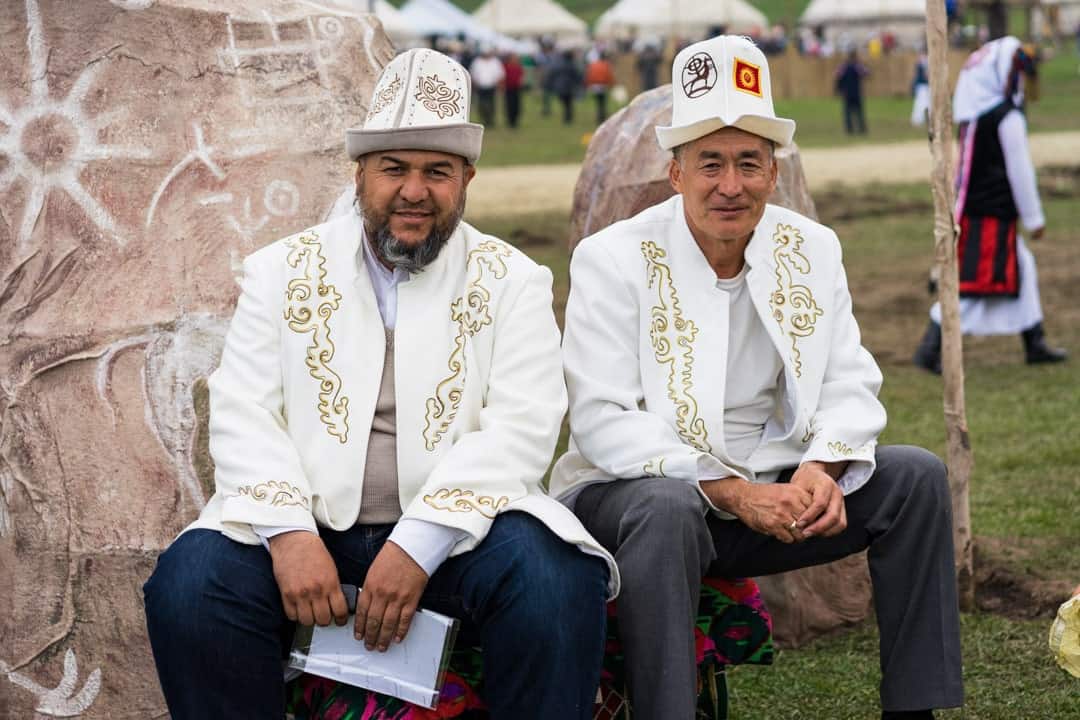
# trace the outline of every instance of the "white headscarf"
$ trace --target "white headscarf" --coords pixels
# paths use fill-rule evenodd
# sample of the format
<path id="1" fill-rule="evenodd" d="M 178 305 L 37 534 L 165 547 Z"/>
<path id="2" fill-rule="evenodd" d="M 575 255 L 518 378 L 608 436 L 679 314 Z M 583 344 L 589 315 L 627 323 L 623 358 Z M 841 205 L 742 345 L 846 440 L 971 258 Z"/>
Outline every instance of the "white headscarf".
<path id="1" fill-rule="evenodd" d="M 953 99 L 953 110 L 954 122 L 971 122 L 1004 101 L 1015 54 L 1022 44 L 1016 37 L 1007 36 L 987 43 L 970 55 L 959 75 Z M 1023 98 L 1022 72 L 1012 99 L 1018 107 Z"/>

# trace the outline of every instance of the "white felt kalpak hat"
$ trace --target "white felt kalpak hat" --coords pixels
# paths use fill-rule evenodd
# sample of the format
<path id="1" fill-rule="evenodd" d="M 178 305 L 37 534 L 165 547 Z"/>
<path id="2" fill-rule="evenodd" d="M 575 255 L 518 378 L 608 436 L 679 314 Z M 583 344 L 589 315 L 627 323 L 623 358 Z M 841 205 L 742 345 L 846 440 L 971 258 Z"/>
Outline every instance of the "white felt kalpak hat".
<path id="1" fill-rule="evenodd" d="M 434 50 L 420 48 L 407 51 L 397 56 L 385 67 L 375 88 L 363 127 L 349 129 L 346 134 L 346 147 L 349 157 L 354 160 L 371 152 L 389 150 L 430 150 L 462 156 L 474 164 L 481 154 L 483 126 L 468 121 L 471 96 L 471 85 L 469 73 L 456 61 Z"/>
<path id="2" fill-rule="evenodd" d="M 671 127 L 656 126 L 656 133 L 660 146 L 667 150 L 695 140 L 723 127 L 733 126 L 771 140 L 782 146 L 790 144 L 796 128 L 794 120 L 776 117 L 772 100 L 770 71 L 764 54 L 747 38 L 740 36 L 719 36 L 687 46 L 674 58 L 672 71 L 673 107 Z"/>

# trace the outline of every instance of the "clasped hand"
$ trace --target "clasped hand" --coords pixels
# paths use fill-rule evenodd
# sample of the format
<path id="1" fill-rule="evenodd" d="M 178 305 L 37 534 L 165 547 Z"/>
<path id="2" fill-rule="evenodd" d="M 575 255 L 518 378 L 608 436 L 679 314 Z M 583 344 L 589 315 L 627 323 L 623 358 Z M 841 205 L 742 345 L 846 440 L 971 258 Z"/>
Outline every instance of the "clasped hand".
<path id="1" fill-rule="evenodd" d="M 733 513 L 746 525 L 757 532 L 769 535 L 785 543 L 800 542 L 814 536 L 833 536 L 843 531 L 847 524 L 843 493 L 824 465 L 818 462 L 806 462 L 799 466 L 789 483 L 752 484 L 735 477 L 703 482 L 702 487 L 715 505 Z"/>
<path id="2" fill-rule="evenodd" d="M 305 625 L 328 626 L 332 620 L 338 625 L 346 625 L 349 613 L 346 600 L 341 588 L 335 563 L 319 536 L 306 531 L 294 531 L 274 536 L 269 541 L 275 579 L 278 585 L 285 613 L 289 619 Z M 391 641 L 400 642 L 405 638 L 429 577 L 412 558 L 393 542 L 386 542 L 372 563 L 357 601 L 354 631 L 356 638 L 364 642 L 367 649 L 387 650 Z"/>

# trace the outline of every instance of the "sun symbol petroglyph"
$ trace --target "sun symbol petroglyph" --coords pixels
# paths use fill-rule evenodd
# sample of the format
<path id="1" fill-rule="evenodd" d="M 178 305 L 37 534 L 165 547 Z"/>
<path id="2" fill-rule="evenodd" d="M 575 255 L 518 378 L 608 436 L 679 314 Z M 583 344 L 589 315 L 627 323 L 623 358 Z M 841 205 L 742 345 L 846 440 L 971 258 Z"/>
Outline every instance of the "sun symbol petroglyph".
<path id="1" fill-rule="evenodd" d="M 37 0 L 26 0 L 29 96 L 21 106 L 13 107 L 0 102 L 0 155 L 7 158 L 6 166 L 0 174 L 0 193 L 7 190 L 18 180 L 28 187 L 17 234 L 17 253 L 26 250 L 46 202 L 54 190 L 62 191 L 79 207 L 96 227 L 122 245 L 126 242 L 112 215 L 85 187 L 80 177 L 89 162 L 126 159 L 150 159 L 152 155 L 150 149 L 101 143 L 99 136 L 118 116 L 118 112 L 108 110 L 88 118 L 82 105 L 104 65 L 99 61 L 90 63 L 78 76 L 65 97 L 57 99 L 51 95 L 47 70 L 50 49 L 45 42 L 42 19 Z"/>

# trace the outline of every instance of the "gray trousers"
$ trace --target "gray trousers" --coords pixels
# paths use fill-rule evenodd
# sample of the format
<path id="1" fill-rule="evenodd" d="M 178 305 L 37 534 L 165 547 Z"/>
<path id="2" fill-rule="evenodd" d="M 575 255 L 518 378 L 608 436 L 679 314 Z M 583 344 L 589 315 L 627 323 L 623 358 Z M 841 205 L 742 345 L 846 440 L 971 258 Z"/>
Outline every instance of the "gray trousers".
<path id="1" fill-rule="evenodd" d="M 627 668 L 631 705 L 635 720 L 690 720 L 695 716 L 696 674 L 693 629 L 703 576 L 750 577 L 777 573 L 828 562 L 867 549 L 880 641 L 882 709 L 896 711 L 960 706 L 963 701 L 958 607 L 953 554 L 950 495 L 944 465 L 935 455 L 914 446 L 887 446 L 876 450 L 877 469 L 866 485 L 845 498 L 848 526 L 840 535 L 787 544 L 754 531 L 737 520 L 724 520 L 704 512 L 704 503 L 695 489 L 685 482 L 662 477 L 623 480 L 586 487 L 577 498 L 575 512 L 592 535 L 614 554 L 622 577 L 618 625 Z"/>

